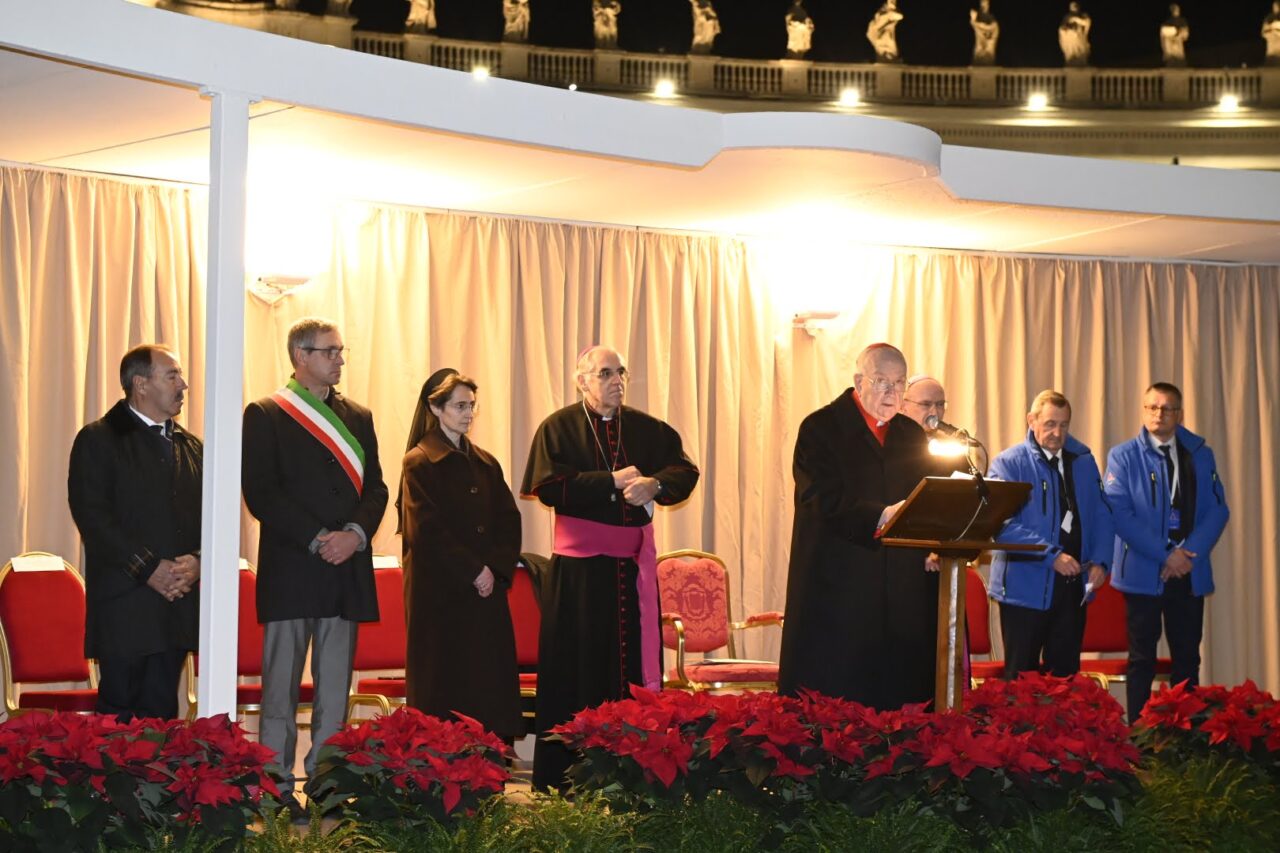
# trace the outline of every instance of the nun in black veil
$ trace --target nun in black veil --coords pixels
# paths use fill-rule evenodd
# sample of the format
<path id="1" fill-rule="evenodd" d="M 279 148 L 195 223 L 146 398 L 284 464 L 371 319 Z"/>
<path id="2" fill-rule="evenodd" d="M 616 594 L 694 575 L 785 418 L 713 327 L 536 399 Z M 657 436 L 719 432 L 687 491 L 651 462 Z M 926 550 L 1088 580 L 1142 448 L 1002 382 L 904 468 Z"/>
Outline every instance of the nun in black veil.
<path id="1" fill-rule="evenodd" d="M 407 704 L 448 720 L 454 711 L 476 718 L 490 731 L 508 739 L 522 733 L 514 636 L 506 594 L 521 549 L 521 518 L 499 462 L 467 439 L 476 411 L 477 383 L 450 368 L 434 372 L 422 388 L 406 448 L 399 500 L 408 631 L 407 666 Z"/>

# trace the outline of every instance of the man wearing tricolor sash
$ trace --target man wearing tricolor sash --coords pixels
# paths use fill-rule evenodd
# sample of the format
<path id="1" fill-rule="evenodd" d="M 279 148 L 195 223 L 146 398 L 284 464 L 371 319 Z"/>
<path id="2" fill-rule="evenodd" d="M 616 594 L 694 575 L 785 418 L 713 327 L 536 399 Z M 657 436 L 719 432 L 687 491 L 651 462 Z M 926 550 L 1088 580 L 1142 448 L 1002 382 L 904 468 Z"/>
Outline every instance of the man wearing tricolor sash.
<path id="1" fill-rule="evenodd" d="M 248 509 L 261 523 L 258 559 L 257 608 L 264 630 L 261 742 L 275 751 L 286 778 L 286 792 L 292 788 L 302 670 L 308 647 L 312 645 L 312 746 L 303 762 L 308 776 L 313 775 L 319 746 L 344 724 L 358 622 L 378 620 L 370 541 L 381 522 L 388 497 L 378 458 L 377 442 L 371 412 L 337 392 L 346 349 L 335 323 L 309 317 L 292 325 L 287 345 L 294 373 L 283 389 L 245 408 L 242 489 Z"/>
<path id="2" fill-rule="evenodd" d="M 554 556 L 543 580 L 536 723 L 540 735 L 581 709 L 627 696 L 630 683 L 659 689 L 662 681 L 660 624 L 652 521 L 654 504 L 672 505 L 687 499 L 699 479 L 699 470 L 683 452 L 680 436 L 669 424 L 622 404 L 627 375 L 618 352 L 595 346 L 580 355 L 575 378 L 583 399 L 548 416 L 534 436 L 521 493 L 555 509 Z M 533 782 L 536 788 L 561 788 L 573 755 L 560 744 L 539 738 L 535 751 Z"/>

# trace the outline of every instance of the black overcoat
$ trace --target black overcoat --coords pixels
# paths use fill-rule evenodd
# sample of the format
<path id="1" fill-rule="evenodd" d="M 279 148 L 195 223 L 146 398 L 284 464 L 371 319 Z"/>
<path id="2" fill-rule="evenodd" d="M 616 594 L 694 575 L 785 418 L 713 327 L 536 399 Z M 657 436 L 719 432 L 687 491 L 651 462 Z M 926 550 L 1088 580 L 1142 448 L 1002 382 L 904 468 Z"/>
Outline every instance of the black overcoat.
<path id="1" fill-rule="evenodd" d="M 799 429 L 794 457 L 795 509 L 781 655 L 780 690 L 792 694 L 803 688 L 885 709 L 933 698 L 936 649 L 937 575 L 924 571 L 925 551 L 883 547 L 873 536 L 884 507 L 906 498 L 923 477 L 939 473 L 922 428 L 906 416 L 897 414 L 889 423 L 884 446 L 877 441 L 848 389 L 836 400 L 808 416 Z"/>
<path id="2" fill-rule="evenodd" d="M 343 397 L 333 389 L 326 403 L 362 445 L 365 453 L 363 492 L 359 494 L 334 455 L 269 397 L 250 403 L 244 413 L 242 488 L 247 508 L 261 523 L 258 557 L 257 605 L 260 622 L 340 616 L 351 621 L 377 621 L 378 611 L 372 564 L 372 540 L 381 522 L 388 497 L 379 462 L 377 442 L 371 411 Z M 336 567 L 307 549 L 320 530 L 340 531 L 349 521 L 361 525 L 371 545 Z"/>
<path id="3" fill-rule="evenodd" d="M 404 456 L 401 519 L 406 610 L 408 619 L 407 704 L 448 720 L 454 710 L 478 719 L 489 730 L 507 737 L 522 732 L 514 635 L 507 598 L 521 543 L 521 518 L 500 464 L 493 456 L 463 438 L 462 450 L 452 445 L 437 426 Z M 486 564 L 496 577 L 492 595 L 482 599 L 472 583 Z"/>
<path id="4" fill-rule="evenodd" d="M 199 587 L 171 603 L 145 583 L 160 560 L 199 552 L 201 531 L 202 442 L 175 423 L 169 461 L 166 438 L 149 430 L 122 399 L 101 419 L 82 427 L 73 443 L 69 465 L 68 490 L 70 510 L 84 541 L 87 596 L 85 651 L 87 657 L 136 657 L 172 650 L 194 650 L 198 640 Z"/>

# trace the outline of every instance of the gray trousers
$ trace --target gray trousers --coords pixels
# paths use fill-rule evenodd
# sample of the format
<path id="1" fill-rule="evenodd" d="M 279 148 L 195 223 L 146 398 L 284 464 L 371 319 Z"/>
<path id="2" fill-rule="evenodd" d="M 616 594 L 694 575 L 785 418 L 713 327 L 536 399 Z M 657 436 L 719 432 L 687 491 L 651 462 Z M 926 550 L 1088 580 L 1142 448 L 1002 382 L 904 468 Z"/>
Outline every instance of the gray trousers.
<path id="1" fill-rule="evenodd" d="M 313 644 L 311 666 L 314 696 L 311 724 L 312 743 L 303 763 L 308 779 L 314 776 L 318 752 L 325 741 L 345 724 L 358 624 L 340 617 L 328 617 L 265 622 L 264 633 L 260 743 L 274 751 L 284 776 L 283 790 L 290 790 L 295 783 L 294 769 L 297 735 L 297 712 L 300 686 L 308 645 Z"/>

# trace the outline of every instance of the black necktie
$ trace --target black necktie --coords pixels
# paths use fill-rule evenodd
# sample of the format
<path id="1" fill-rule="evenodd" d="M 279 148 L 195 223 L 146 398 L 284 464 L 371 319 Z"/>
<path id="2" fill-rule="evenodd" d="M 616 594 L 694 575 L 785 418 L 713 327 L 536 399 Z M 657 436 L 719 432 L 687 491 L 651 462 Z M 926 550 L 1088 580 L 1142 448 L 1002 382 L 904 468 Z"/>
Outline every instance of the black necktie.
<path id="1" fill-rule="evenodd" d="M 149 429 L 163 439 L 163 457 L 166 462 L 173 462 L 173 444 L 171 435 L 169 431 L 169 426 L 170 422 L 163 424 L 156 424 L 150 425 Z"/>
<path id="2" fill-rule="evenodd" d="M 1060 457 L 1054 456 L 1049 458 L 1049 466 L 1054 473 L 1058 492 L 1060 521 L 1065 515 L 1066 511 L 1072 508 L 1070 496 L 1068 492 L 1060 465 Z"/>
<path id="3" fill-rule="evenodd" d="M 1170 485 L 1171 491 L 1171 505 L 1177 505 L 1178 499 L 1178 485 L 1175 472 L 1175 464 L 1172 456 L 1170 444 L 1163 444 L 1158 447 L 1164 457 L 1167 476 L 1167 481 Z"/>

